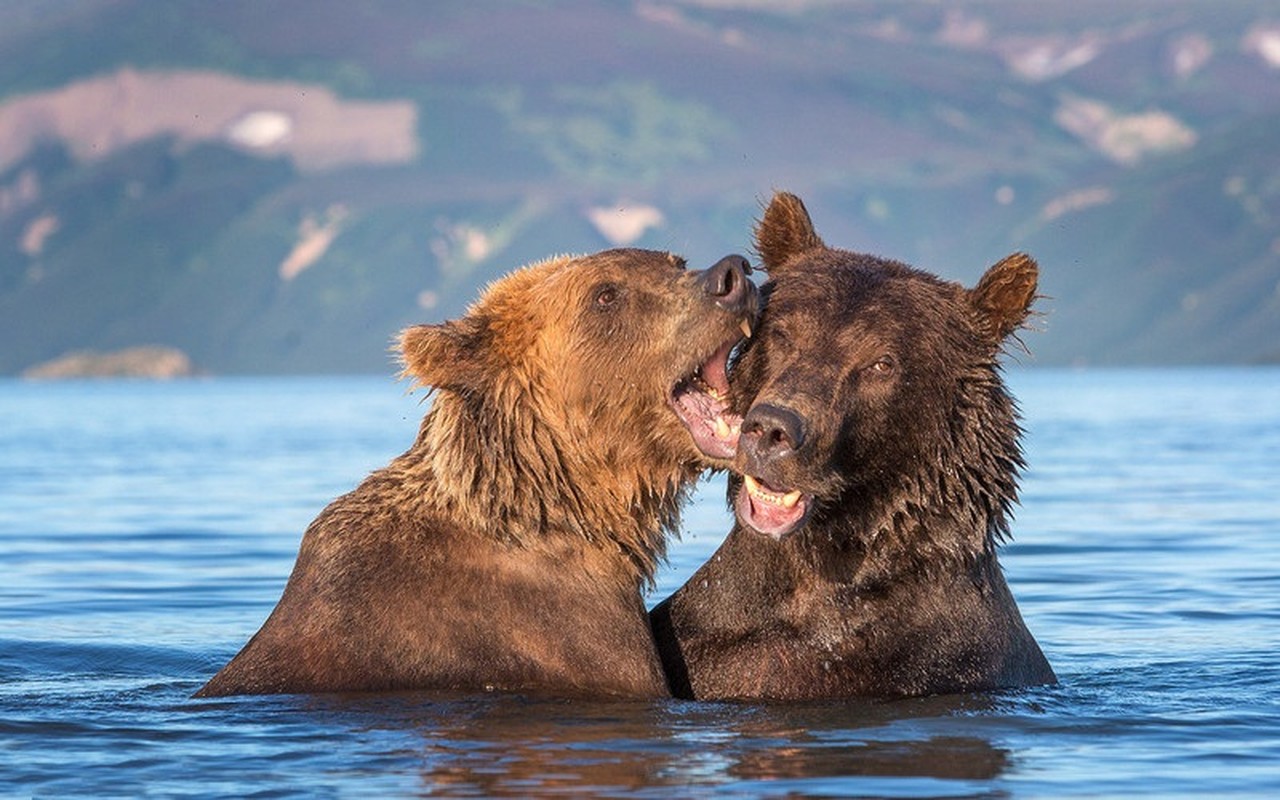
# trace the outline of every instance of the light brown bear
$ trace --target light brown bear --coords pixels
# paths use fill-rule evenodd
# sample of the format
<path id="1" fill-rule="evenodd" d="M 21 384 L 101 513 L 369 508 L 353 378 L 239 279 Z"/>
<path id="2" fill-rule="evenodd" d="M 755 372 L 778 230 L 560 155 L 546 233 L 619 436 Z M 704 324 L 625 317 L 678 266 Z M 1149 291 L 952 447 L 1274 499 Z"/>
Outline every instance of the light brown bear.
<path id="1" fill-rule="evenodd" d="M 691 484 L 707 465 L 724 465 L 734 452 L 740 420 L 728 411 L 727 358 L 754 322 L 758 301 L 745 258 L 730 255 L 705 271 L 687 271 L 681 258 L 662 252 L 620 248 L 583 257 L 558 257 L 517 271 L 491 285 L 461 319 L 406 329 L 399 340 L 405 375 L 436 392 L 413 447 L 326 508 L 308 528 L 283 596 L 260 630 L 196 695 L 434 689 L 493 689 L 562 695 L 659 696 L 668 694 L 641 597 Z"/>

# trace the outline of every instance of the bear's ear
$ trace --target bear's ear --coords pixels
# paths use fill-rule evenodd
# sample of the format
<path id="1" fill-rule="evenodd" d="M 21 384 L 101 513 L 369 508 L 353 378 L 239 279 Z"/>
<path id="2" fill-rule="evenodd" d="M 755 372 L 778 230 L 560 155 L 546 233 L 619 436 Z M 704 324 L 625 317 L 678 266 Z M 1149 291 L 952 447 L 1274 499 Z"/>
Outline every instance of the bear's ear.
<path id="1" fill-rule="evenodd" d="M 988 270 L 973 289 L 968 291 L 969 300 L 976 312 L 982 332 L 992 343 L 997 345 L 1026 322 L 1032 304 L 1035 299 L 1038 281 L 1038 266 L 1034 259 L 1024 253 L 1015 253 L 1003 259 Z"/>
<path id="2" fill-rule="evenodd" d="M 825 246 L 815 231 L 805 206 L 797 196 L 786 192 L 776 192 L 755 230 L 756 250 L 760 255 L 766 271 L 774 272 L 792 258 L 808 250 Z"/>
<path id="3" fill-rule="evenodd" d="M 416 325 L 401 331 L 398 346 L 403 367 L 401 377 L 414 377 L 416 386 L 465 391 L 479 388 L 484 371 L 483 354 L 479 325 L 469 317 L 433 325 Z"/>

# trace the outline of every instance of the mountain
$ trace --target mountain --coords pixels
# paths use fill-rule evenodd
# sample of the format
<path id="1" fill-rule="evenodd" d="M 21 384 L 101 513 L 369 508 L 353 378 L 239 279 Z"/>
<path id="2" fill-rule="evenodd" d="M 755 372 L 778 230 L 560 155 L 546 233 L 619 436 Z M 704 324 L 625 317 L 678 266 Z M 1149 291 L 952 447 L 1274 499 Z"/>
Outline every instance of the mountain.
<path id="1" fill-rule="evenodd" d="M 1013 249 L 1031 252 L 1042 266 L 1042 312 L 1019 361 L 1032 364 L 1171 364 L 1280 362 L 1280 75 L 1280 22 L 1267 2 L 1212 3 L 1184 0 L 929 3 L 708 0 L 677 2 L 223 2 L 120 0 L 8 0 L 0 14 L 0 374 L 15 374 L 70 353 L 157 346 L 182 351 L 200 372 L 389 372 L 388 343 L 401 326 L 455 315 L 496 275 L 548 255 L 630 245 L 680 251 L 695 266 L 750 247 L 750 227 L 774 188 L 799 193 L 829 243 L 898 258 L 966 283 Z"/>

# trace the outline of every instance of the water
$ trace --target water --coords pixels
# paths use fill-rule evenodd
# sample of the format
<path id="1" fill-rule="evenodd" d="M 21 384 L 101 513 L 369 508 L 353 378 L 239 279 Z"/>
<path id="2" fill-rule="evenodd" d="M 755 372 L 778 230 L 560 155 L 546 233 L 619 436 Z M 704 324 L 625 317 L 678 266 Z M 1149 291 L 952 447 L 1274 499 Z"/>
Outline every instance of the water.
<path id="1" fill-rule="evenodd" d="M 1280 788 L 1280 369 L 1061 371 L 1036 369 L 1010 375 L 1026 415 L 1029 468 L 1012 544 L 1002 558 L 1022 612 L 1062 680 L 1059 686 L 991 695 L 798 705 L 560 702 L 499 695 L 189 698 L 258 628 L 280 593 L 303 529 L 324 504 L 409 445 L 423 408 L 388 379 L 223 379 L 168 383 L 0 383 L 0 794 L 7 796 L 400 796 L 413 795 L 794 796 L 1266 796 Z M 729 526 L 719 480 L 702 488 L 650 603 L 675 590 L 714 549 Z"/>

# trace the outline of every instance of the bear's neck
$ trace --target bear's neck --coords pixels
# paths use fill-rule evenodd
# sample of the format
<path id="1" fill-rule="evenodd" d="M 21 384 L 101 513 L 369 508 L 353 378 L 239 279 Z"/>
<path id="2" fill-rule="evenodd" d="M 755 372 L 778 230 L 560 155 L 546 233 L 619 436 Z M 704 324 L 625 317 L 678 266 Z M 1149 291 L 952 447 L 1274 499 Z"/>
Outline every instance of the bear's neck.
<path id="1" fill-rule="evenodd" d="M 613 556 L 620 574 L 630 581 L 651 582 L 658 561 L 664 553 L 666 536 L 678 528 L 680 507 L 696 474 L 678 467 L 655 468 L 653 456 L 595 453 L 593 443 L 560 431 L 517 403 L 497 411 L 481 400 L 441 391 L 424 419 L 414 446 L 404 457 L 406 468 L 427 482 L 420 495 L 427 511 L 447 516 L 483 536 L 515 546 L 566 551 L 566 541 Z"/>

